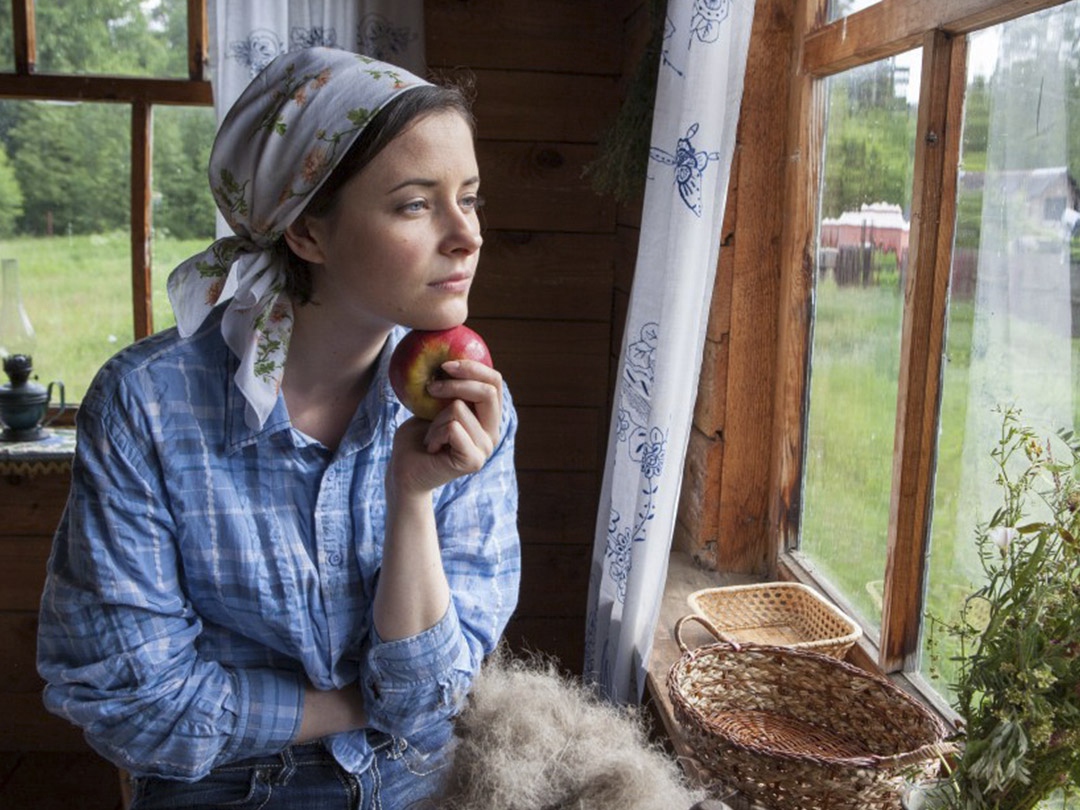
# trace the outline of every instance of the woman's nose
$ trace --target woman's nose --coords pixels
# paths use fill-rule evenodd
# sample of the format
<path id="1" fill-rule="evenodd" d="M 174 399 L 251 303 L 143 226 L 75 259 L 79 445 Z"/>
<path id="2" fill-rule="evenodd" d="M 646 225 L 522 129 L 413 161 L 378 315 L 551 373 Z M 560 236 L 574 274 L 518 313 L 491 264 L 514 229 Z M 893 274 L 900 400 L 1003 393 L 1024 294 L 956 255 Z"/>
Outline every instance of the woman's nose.
<path id="1" fill-rule="evenodd" d="M 476 215 L 458 210 L 450 215 L 447 234 L 444 243 L 444 249 L 448 252 L 461 252 L 470 254 L 480 249 L 483 241 Z"/>

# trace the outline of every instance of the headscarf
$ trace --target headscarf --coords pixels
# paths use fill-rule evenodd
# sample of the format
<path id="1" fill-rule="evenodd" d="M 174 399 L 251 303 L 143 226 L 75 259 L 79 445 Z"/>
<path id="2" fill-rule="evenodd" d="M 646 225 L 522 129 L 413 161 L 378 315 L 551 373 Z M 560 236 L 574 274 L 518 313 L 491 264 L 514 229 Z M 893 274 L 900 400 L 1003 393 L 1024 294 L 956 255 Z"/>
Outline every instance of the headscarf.
<path id="1" fill-rule="evenodd" d="M 286 259 L 272 247 L 290 223 L 296 219 L 375 114 L 391 100 L 411 88 L 430 84 L 398 67 L 341 50 L 316 47 L 279 55 L 249 84 L 222 121 L 209 160 L 209 179 L 215 201 L 235 235 L 217 240 L 208 249 L 180 264 L 169 276 L 168 291 L 181 336 L 196 332 L 215 305 L 233 293 L 221 320 L 222 337 L 241 361 L 234 379 L 247 403 L 245 418 L 251 428 L 260 429 L 275 406 L 280 387 L 293 321 L 291 301 L 284 293 Z"/>

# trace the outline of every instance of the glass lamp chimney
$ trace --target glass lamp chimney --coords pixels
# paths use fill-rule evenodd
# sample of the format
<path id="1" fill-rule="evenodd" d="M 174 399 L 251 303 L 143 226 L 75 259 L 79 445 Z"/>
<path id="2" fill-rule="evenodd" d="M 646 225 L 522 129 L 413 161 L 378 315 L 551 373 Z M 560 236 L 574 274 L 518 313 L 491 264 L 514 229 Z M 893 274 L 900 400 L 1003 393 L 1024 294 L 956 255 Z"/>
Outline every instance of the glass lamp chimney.
<path id="1" fill-rule="evenodd" d="M 35 333 L 23 303 L 20 290 L 18 261 L 14 259 L 3 259 L 0 263 L 0 272 L 2 272 L 2 286 L 0 286 L 0 360 L 9 356 L 19 354 L 32 356 L 36 345 Z"/>

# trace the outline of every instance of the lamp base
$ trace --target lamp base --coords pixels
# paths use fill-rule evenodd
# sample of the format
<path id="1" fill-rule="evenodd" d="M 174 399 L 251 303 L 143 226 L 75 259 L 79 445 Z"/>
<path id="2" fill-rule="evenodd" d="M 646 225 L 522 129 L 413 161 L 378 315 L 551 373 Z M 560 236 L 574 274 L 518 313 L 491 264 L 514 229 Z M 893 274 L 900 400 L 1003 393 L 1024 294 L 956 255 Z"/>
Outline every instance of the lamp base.
<path id="1" fill-rule="evenodd" d="M 32 442 L 39 441 L 47 437 L 50 433 L 40 426 L 35 427 L 22 430 L 15 430 L 11 428 L 5 428 L 0 435 L 0 442 Z"/>

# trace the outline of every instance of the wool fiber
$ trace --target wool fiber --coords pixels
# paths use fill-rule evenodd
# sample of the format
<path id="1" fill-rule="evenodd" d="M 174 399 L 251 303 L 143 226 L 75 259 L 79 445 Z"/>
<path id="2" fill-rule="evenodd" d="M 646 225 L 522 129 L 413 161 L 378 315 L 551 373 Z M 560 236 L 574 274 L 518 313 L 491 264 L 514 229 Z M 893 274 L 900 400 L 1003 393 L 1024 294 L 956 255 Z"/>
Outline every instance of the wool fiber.
<path id="1" fill-rule="evenodd" d="M 649 740 L 645 719 L 638 710 L 616 706 L 598 699 L 588 687 L 561 674 L 552 662 L 536 657 L 526 659 L 499 652 L 489 660 L 475 680 L 468 704 L 456 721 L 457 748 L 439 808 L 451 810 L 688 810 L 705 795 L 688 787 L 675 760 Z"/>

